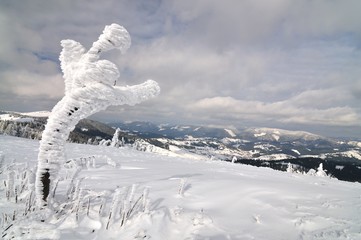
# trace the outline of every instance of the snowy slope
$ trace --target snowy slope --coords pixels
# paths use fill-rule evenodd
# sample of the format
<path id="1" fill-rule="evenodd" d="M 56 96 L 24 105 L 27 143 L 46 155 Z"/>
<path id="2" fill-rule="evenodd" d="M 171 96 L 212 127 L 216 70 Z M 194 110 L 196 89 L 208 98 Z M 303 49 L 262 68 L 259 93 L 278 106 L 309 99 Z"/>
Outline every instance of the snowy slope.
<path id="1" fill-rule="evenodd" d="M 45 118 L 49 116 L 51 112 L 47 111 L 39 111 L 37 112 L 27 112 L 23 113 L 17 112 L 8 112 L 1 114 L 0 115 L 0 120 L 8 121 L 29 122 L 33 121 L 34 119 L 32 118 Z"/>
<path id="2" fill-rule="evenodd" d="M 5 114 L 0 114 L 0 120 L 2 121 L 6 121 L 23 122 L 31 122 L 35 119 L 28 117 L 23 117 L 11 114 L 7 114 L 9 113 Z"/>
<path id="3" fill-rule="evenodd" d="M 236 137 L 237 136 L 232 130 L 228 129 L 224 129 L 229 135 L 231 137 Z"/>
<path id="4" fill-rule="evenodd" d="M 33 239 L 42 235 L 49 239 L 154 239 L 159 240 L 210 239 L 215 240 L 238 239 L 248 240 L 253 239 L 261 240 L 324 239 L 361 239 L 361 185 L 357 183 L 344 182 L 329 178 L 294 174 L 226 162 L 188 159 L 138 151 L 128 148 L 115 148 L 89 145 L 67 144 L 67 158 L 96 156 L 95 168 L 82 168 L 76 179 L 82 179 L 81 186 L 88 191 L 99 192 L 109 208 L 112 202 L 112 195 L 115 189 L 137 184 L 136 196 L 140 194 L 145 187 L 149 188 L 149 211 L 137 213 L 128 220 L 124 226 L 120 227 L 119 219 L 115 218 L 106 231 L 107 218 L 106 211 L 100 216 L 96 214 L 97 206 L 92 207 L 88 216 L 84 213 L 79 215 L 77 221 L 74 214 L 60 221 L 50 217 L 43 223 L 19 219 L 7 232 L 16 232 L 27 228 L 32 229 L 19 239 Z M 37 141 L 6 136 L 0 136 L 0 151 L 6 162 L 12 162 L 16 165 L 22 162 L 27 162 L 30 168 L 35 166 L 39 145 Z M 4 196 L 3 185 L 0 189 L 0 215 L 11 214 L 16 206 L 11 198 L 9 203 Z M 60 200 L 66 191 L 66 185 L 60 183 L 55 200 Z M 1 233 L 8 226 L 1 221 Z M 0 174 L 1 182 L 7 177 Z M 68 173 L 64 170 L 62 177 Z"/>
<path id="5" fill-rule="evenodd" d="M 308 141 L 312 141 L 321 139 L 325 139 L 324 137 L 311 133 L 303 131 L 291 131 L 282 129 L 272 128 L 250 128 L 245 130 L 245 134 L 246 133 L 253 135 L 253 136 L 258 139 L 271 140 L 277 141 L 284 140 L 300 140 L 300 139 Z"/>
<path id="6" fill-rule="evenodd" d="M 38 111 L 36 112 L 31 112 L 19 113 L 19 114 L 32 117 L 49 117 L 49 116 L 51 112 L 47 111 Z"/>

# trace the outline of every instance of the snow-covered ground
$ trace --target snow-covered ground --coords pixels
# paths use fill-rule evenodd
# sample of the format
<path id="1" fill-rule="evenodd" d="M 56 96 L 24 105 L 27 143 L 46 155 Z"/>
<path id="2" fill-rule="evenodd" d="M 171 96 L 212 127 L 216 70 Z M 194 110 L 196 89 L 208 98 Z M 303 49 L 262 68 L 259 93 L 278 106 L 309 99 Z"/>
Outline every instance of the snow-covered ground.
<path id="1" fill-rule="evenodd" d="M 0 114 L 0 120 L 8 121 L 23 122 L 32 122 L 34 119 L 31 117 L 47 117 L 51 114 L 50 113 L 49 111 L 39 111 L 37 112 L 28 112 L 24 113 L 16 112 L 9 112 L 2 114 Z M 23 117 L 26 116 L 28 117 Z"/>
<path id="2" fill-rule="evenodd" d="M 95 166 L 81 169 L 75 179 L 83 179 L 79 185 L 84 191 L 82 204 L 87 204 L 86 194 L 95 193 L 106 202 L 104 209 L 99 215 L 100 204 L 96 204 L 96 200 L 92 199 L 89 212 L 72 213 L 67 217 L 60 219 L 55 218 L 58 213 L 53 210 L 54 217 L 50 216 L 44 223 L 20 217 L 8 230 L 4 231 L 8 226 L 2 218 L 1 227 L 1 234 L 5 239 L 12 232 L 21 231 L 26 233 L 17 239 L 36 239 L 42 236 L 46 239 L 112 239 L 199 240 L 203 239 L 222 240 L 234 239 L 251 240 L 274 240 L 343 239 L 354 240 L 361 239 L 361 185 L 357 183 L 344 182 L 334 179 L 275 171 L 268 168 L 260 168 L 226 162 L 199 160 L 160 155 L 156 153 L 141 152 L 127 147 L 119 148 L 89 145 L 67 144 L 67 158 L 95 156 Z M 149 204 L 145 203 L 146 211 L 141 210 L 131 215 L 122 227 L 120 223 L 121 216 L 114 214 L 107 229 L 109 209 L 112 205 L 114 192 L 133 185 L 137 186 L 134 192 L 135 200 L 145 189 L 149 189 Z M 13 166 L 27 162 L 30 169 L 35 167 L 39 145 L 37 141 L 0 135 L 0 152 L 5 158 L 5 164 L 14 162 Z M 3 182 L 8 177 L 0 174 L 1 185 L 0 190 L 0 216 L 11 215 L 18 205 L 13 198 L 6 200 Z M 60 204 L 66 193 L 67 184 L 60 182 L 54 199 Z M 70 170 L 65 168 L 60 175 L 65 179 Z"/>
<path id="3" fill-rule="evenodd" d="M 31 122 L 35 119 L 29 117 L 25 117 L 15 116 L 11 114 L 0 114 L 0 120 L 5 121 L 23 122 Z"/>

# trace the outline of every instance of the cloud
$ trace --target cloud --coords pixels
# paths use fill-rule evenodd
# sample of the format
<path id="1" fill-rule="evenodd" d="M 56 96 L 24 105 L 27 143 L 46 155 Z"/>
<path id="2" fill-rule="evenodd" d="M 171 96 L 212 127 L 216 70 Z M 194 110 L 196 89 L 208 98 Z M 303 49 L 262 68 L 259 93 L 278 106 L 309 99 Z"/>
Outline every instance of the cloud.
<path id="1" fill-rule="evenodd" d="M 179 22 L 187 25 L 185 33 L 194 40 L 198 40 L 222 48 L 232 46 L 237 46 L 247 44 L 276 44 L 281 41 L 284 44 L 292 44 L 299 43 L 300 40 L 329 36 L 347 33 L 356 34 L 360 39 L 361 27 L 358 10 L 361 6 L 360 2 L 356 0 L 338 1 L 329 1 L 325 0 L 296 2 L 288 0 L 270 0 L 266 2 L 261 0 L 245 0 L 241 1 L 235 0 L 219 1 L 215 0 L 197 1 L 184 0 L 182 1 L 167 1 L 167 5 L 169 10 Z"/>
<path id="2" fill-rule="evenodd" d="M 344 104 L 345 102 L 352 101 L 353 98 L 346 89 L 333 88 L 332 89 L 317 89 L 305 91 L 300 93 L 300 94 L 289 99 L 288 102 L 292 103 L 293 106 L 300 108 L 305 108 L 324 109 L 331 108 L 340 104 Z"/>
<path id="3" fill-rule="evenodd" d="M 2 74 L 1 76 L 3 84 L 6 85 L 5 91 L 12 93 L 16 95 L 29 96 L 46 96 L 52 99 L 61 98 L 64 94 L 64 82 L 62 77 L 60 74 L 47 76 L 37 74 L 25 71 L 19 72 L 11 72 Z M 36 89 L 36 91 L 33 90 Z"/>
<path id="4" fill-rule="evenodd" d="M 61 49 L 59 43 L 63 39 L 73 39 L 88 47 L 97 39 L 105 25 L 115 22 L 125 26 L 131 34 L 132 46 L 124 56 L 115 51 L 103 56 L 118 65 L 121 75 L 118 84 L 133 85 L 152 78 L 161 84 L 162 92 L 158 98 L 135 107 L 112 108 L 102 114 L 110 119 L 126 117 L 130 120 L 150 120 L 159 122 L 200 123 L 212 121 L 215 125 L 229 124 L 242 125 L 242 120 L 266 126 L 276 123 L 289 124 L 297 123 L 307 125 L 318 124 L 334 126 L 355 126 L 360 119 L 361 110 L 359 106 L 361 91 L 360 83 L 361 69 L 361 24 L 358 11 L 361 2 L 357 0 L 338 1 L 316 0 L 295 2 L 288 0 L 228 0 L 224 1 L 210 0 L 191 1 L 165 0 L 150 1 L 112 0 L 104 2 L 83 0 L 77 1 L 15 1 L 5 0 L 0 2 L 0 74 L 1 110 L 10 106 L 15 110 L 27 107 L 29 111 L 50 109 L 63 94 L 63 85 L 58 58 Z"/>
<path id="5" fill-rule="evenodd" d="M 361 79 L 360 79 L 357 84 L 355 84 L 353 89 L 351 91 L 352 94 L 356 99 L 361 100 Z"/>
<path id="6" fill-rule="evenodd" d="M 333 107 L 320 109 L 309 107 L 302 107 L 302 108 L 292 105 L 292 101 L 286 101 L 270 103 L 266 103 L 258 101 L 247 101 L 239 100 L 229 97 L 215 97 L 202 99 L 193 104 L 188 106 L 188 109 L 193 112 L 196 112 L 200 115 L 212 116 L 211 121 L 214 122 L 228 120 L 237 121 L 250 120 L 258 122 L 272 121 L 275 122 L 292 123 L 328 125 L 341 126 L 359 126 L 360 124 L 361 116 L 349 107 Z"/>
<path id="7" fill-rule="evenodd" d="M 361 2 L 356 0 L 348 0 L 343 2 L 337 1 L 332 1 L 323 0 L 319 1 L 307 1 L 294 3 L 290 9 L 289 16 L 290 22 L 284 24 L 285 31 L 288 35 L 299 36 L 312 36 L 310 37 L 329 36 L 342 33 L 353 33 L 361 37 L 361 22 L 357 20 L 359 18 L 357 9 L 361 7 Z"/>

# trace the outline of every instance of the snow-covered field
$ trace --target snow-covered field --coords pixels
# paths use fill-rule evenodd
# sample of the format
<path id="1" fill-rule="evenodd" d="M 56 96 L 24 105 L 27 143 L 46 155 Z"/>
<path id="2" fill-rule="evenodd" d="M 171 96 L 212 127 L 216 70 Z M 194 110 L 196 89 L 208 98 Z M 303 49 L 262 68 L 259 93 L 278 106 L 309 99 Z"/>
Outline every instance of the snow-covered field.
<path id="1" fill-rule="evenodd" d="M 167 156 L 151 153 L 137 151 L 128 147 L 118 148 L 88 145 L 67 144 L 67 158 L 90 157 L 95 160 L 95 166 L 83 167 L 73 180 L 82 179 L 80 186 L 82 194 L 78 193 L 80 205 L 85 206 L 85 211 L 74 212 L 69 205 L 69 216 L 59 215 L 55 209 L 50 210 L 50 216 L 43 222 L 36 222 L 30 213 L 26 218 L 17 216 L 13 226 L 8 227 L 12 221 L 5 222 L 4 215 L 11 216 L 23 203 L 15 204 L 15 199 L 6 200 L 4 182 L 7 178 L 3 167 L 0 176 L 0 200 L 1 236 L 6 239 L 12 234 L 22 234 L 17 239 L 95 239 L 111 239 L 198 240 L 202 239 L 223 240 L 229 239 L 256 240 L 294 240 L 322 239 L 326 240 L 339 239 L 361 239 L 361 185 L 357 183 L 344 182 L 324 177 L 302 175 L 276 171 L 269 169 L 218 161 L 209 161 Z M 0 136 L 0 154 L 5 157 L 5 165 L 14 162 L 13 167 L 27 162 L 29 170 L 35 168 L 39 144 L 37 141 L 6 136 Z M 149 191 L 148 197 L 143 199 L 138 210 L 129 215 L 128 220 L 121 226 L 121 209 L 123 205 L 119 204 L 119 210 L 114 207 L 115 192 L 124 195 L 128 199 L 135 199 Z M 54 204 L 60 204 L 65 201 L 68 176 L 72 169 L 64 169 L 60 175 L 63 179 L 59 184 L 55 196 Z M 133 189 L 132 193 L 124 194 L 128 189 Z M 114 211 L 109 221 L 110 208 Z"/>

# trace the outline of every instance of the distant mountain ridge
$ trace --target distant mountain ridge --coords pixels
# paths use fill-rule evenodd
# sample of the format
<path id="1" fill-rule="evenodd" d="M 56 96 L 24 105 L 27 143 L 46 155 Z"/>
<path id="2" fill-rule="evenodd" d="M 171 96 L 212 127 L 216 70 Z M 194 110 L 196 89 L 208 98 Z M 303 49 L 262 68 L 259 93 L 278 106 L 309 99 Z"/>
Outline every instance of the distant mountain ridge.
<path id="1" fill-rule="evenodd" d="M 323 163 L 326 170 L 331 174 L 344 180 L 361 182 L 361 141 L 341 141 L 302 131 L 294 131 L 272 128 L 247 128 L 243 130 L 186 125 L 156 124 L 145 122 L 121 122 L 108 125 L 100 122 L 83 118 L 71 133 L 69 137 L 69 141 L 78 143 L 99 144 L 109 143 L 113 137 L 116 128 L 120 128 L 119 138 L 123 144 L 128 144 L 138 150 L 154 152 L 171 156 L 185 156 L 189 158 L 208 160 L 213 159 L 273 168 L 279 170 L 285 170 L 288 163 L 292 163 L 295 169 L 306 171 L 317 168 L 319 163 Z M 36 139 L 40 139 L 46 123 L 46 112 L 27 114 L 4 112 L 0 115 L 0 134 Z"/>
<path id="2" fill-rule="evenodd" d="M 248 128 L 240 130 L 236 129 L 222 128 L 188 125 L 155 124 L 147 122 L 136 121 L 134 122 L 124 122 L 110 123 L 111 126 L 118 127 L 132 132 L 141 134 L 142 136 L 157 137 L 161 136 L 171 138 L 176 138 L 190 136 L 197 138 L 201 137 L 220 138 L 237 138 L 251 140 L 283 141 L 301 140 L 302 139 L 306 141 L 326 140 L 331 141 L 331 139 L 305 131 L 293 131 L 274 128 Z"/>
<path id="3" fill-rule="evenodd" d="M 136 133 L 144 137 L 161 137 L 176 138 L 189 136 L 198 137 L 211 137 L 218 138 L 231 137 L 235 137 L 236 135 L 228 129 L 216 128 L 201 126 L 185 125 L 181 125 L 161 124 L 157 125 L 149 122 L 133 121 L 135 122 L 122 122 L 110 123 L 111 126 L 118 127 L 121 129 L 125 129 L 131 132 Z"/>
<path id="4" fill-rule="evenodd" d="M 277 141 L 289 141 L 300 140 L 311 141 L 322 140 L 320 139 L 331 141 L 328 138 L 318 135 L 304 131 L 292 131 L 280 129 L 272 128 L 249 128 L 244 131 L 243 136 L 244 136 L 248 138 L 252 138 L 252 134 L 255 140 L 256 139 L 260 140 Z"/>
<path id="5" fill-rule="evenodd" d="M 128 131 L 148 139 L 155 139 L 160 142 L 172 152 L 184 154 L 192 158 L 196 158 L 196 156 L 203 156 L 203 159 L 215 159 L 272 168 L 278 170 L 285 171 L 289 163 L 297 171 L 301 171 L 306 172 L 312 169 L 317 169 L 321 162 L 325 169 L 329 174 L 342 180 L 351 181 L 357 181 L 361 182 L 361 142 L 355 141 L 347 142 L 329 138 L 303 131 L 294 131 L 272 128 L 249 128 L 241 130 L 235 130 L 194 126 L 188 125 L 173 125 L 165 124 L 159 125 L 143 122 L 128 122 L 126 123 L 117 123 L 112 125 Z"/>

